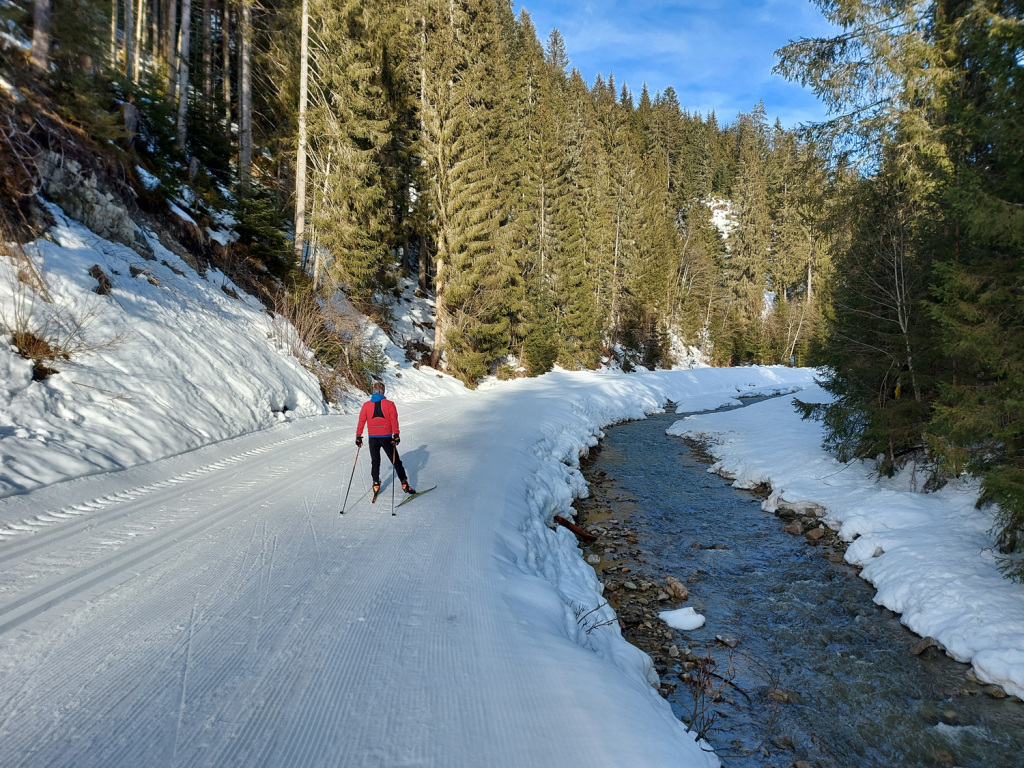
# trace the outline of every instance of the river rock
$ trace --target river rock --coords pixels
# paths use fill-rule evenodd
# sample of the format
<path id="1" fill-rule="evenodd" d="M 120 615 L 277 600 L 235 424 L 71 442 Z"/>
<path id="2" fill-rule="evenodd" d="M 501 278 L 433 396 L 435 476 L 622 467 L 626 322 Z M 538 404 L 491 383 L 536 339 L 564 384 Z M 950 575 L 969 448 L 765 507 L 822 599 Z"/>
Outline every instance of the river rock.
<path id="1" fill-rule="evenodd" d="M 675 599 L 684 601 L 688 599 L 688 590 L 683 583 L 674 577 L 668 576 L 665 581 L 666 591 Z"/>
<path id="2" fill-rule="evenodd" d="M 592 565 L 598 565 L 601 561 L 601 556 L 594 554 L 592 554 L 587 557 L 587 562 Z"/>
<path id="3" fill-rule="evenodd" d="M 795 520 L 782 528 L 783 531 L 794 535 L 801 535 L 803 532 L 803 525 L 799 520 Z"/>
<path id="4" fill-rule="evenodd" d="M 817 527 L 809 530 L 804 534 L 806 538 L 810 541 L 817 541 L 823 538 L 825 534 L 824 528 Z"/>

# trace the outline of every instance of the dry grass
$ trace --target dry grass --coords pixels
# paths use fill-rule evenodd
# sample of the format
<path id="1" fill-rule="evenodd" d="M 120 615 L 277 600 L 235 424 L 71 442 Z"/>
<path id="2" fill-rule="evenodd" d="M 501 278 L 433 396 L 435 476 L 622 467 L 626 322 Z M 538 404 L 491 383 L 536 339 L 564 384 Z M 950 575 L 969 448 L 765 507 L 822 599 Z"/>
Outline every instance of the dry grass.
<path id="1" fill-rule="evenodd" d="M 301 287 L 276 295 L 274 299 L 275 313 L 274 331 L 277 342 L 317 377 L 325 399 L 331 402 L 338 402 L 346 388 L 352 387 L 367 392 L 371 381 L 381 374 L 386 361 L 382 350 L 364 342 L 363 322 L 356 314 L 343 312 L 333 307 L 310 287 Z"/>
<path id="2" fill-rule="evenodd" d="M 34 378 L 41 379 L 57 371 L 45 363 L 62 359 L 67 360 L 83 353 L 113 347 L 121 341 L 120 336 L 98 342 L 88 337 L 88 329 L 94 325 L 102 306 L 99 302 L 87 302 L 84 309 L 75 306 L 76 302 L 59 303 L 53 300 L 42 275 L 20 245 L 3 236 L 6 232 L 0 231 L 0 283 L 6 287 L 6 298 L 0 300 L 0 331 L 7 335 L 22 357 L 34 362 Z"/>

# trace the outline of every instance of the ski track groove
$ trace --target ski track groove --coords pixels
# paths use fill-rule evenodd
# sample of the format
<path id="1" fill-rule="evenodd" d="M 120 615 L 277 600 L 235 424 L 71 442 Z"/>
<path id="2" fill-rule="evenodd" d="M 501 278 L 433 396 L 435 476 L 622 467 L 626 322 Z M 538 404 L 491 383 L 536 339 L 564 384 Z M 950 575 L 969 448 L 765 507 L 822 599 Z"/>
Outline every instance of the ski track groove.
<path id="1" fill-rule="evenodd" d="M 112 554 L 98 559 L 85 567 L 73 568 L 71 572 L 5 603 L 0 609 L 0 636 L 35 616 L 108 579 L 141 564 L 194 537 L 214 531 L 250 509 L 250 501 L 236 494 L 236 501 L 228 506 L 223 514 L 215 521 L 202 514 L 197 514 L 183 523 L 150 537 L 146 541 L 114 550 Z M 271 492 L 275 494 L 301 483 L 302 477 L 295 475 L 283 486 L 275 486 Z M 27 552 L 18 551 L 14 556 L 0 562 L 8 570 L 11 561 L 21 561 Z M 69 532 L 39 544 L 61 542 L 73 534 Z M 117 514 L 116 521 L 130 517 L 129 513 Z M 269 451 L 250 451 L 249 454 L 267 454 Z M 283 471 L 270 472 L 270 480 Z M 268 479 L 267 475 L 260 475 L 264 484 Z M 122 542 L 111 539 L 114 546 Z M 216 480 L 210 477 L 210 485 Z"/>
<path id="2" fill-rule="evenodd" d="M 198 603 L 198 593 L 193 604 L 192 612 L 189 623 L 188 639 L 186 649 L 184 668 L 182 674 L 181 691 L 172 758 L 177 757 L 178 745 L 180 736 L 182 721 L 184 717 L 187 697 L 187 688 L 189 667 L 191 662 L 193 641 L 194 637 L 196 613 L 196 607 Z"/>
<path id="3" fill-rule="evenodd" d="M 66 519 L 78 518 L 89 514 L 89 520 L 97 516 L 91 513 L 100 512 L 123 502 L 130 502 L 145 498 L 155 492 L 174 489 L 180 484 L 193 481 L 199 477 L 213 475 L 251 459 L 275 453 L 290 444 L 311 438 L 328 431 L 330 427 L 325 426 L 316 431 L 287 437 L 278 441 L 245 451 L 202 467 L 186 471 L 174 477 L 138 487 L 108 494 L 89 500 L 72 504 L 56 510 L 46 511 L 20 521 L 0 521 L 0 544 L 12 542 L 11 546 L 0 549 L 0 566 L 21 554 L 47 546 L 50 542 L 76 535 L 78 530 L 69 530 L 63 526 L 51 532 L 46 530 Z M 33 533 L 32 542 L 17 548 L 12 541 L 16 537 L 29 532 Z M 51 515 L 60 519 L 43 521 L 43 515 Z M 210 477 L 209 482 L 216 482 L 218 478 Z"/>
<path id="4" fill-rule="evenodd" d="M 128 552 L 71 572 L 66 595 L 40 587 L 31 593 L 53 604 L 17 620 L 21 630 L 0 632 L 0 654 L 49 643 L 19 678 L 15 701 L 31 692 L 32 708 L 7 710 L 0 726 L 0 754 L 12 756 L 11 768 L 117 768 L 153 764 L 180 766 L 469 766 L 477 750 L 520 756 L 531 752 L 506 724 L 540 723 L 543 712 L 507 712 L 490 704 L 495 691 L 529 686 L 514 674 L 484 681 L 485 658 L 513 648 L 507 612 L 493 609 L 471 616 L 465 606 L 500 603 L 501 584 L 479 582 L 495 534 L 494 521 L 478 507 L 489 502 L 468 476 L 406 506 L 393 518 L 387 505 L 369 503 L 368 466 L 356 468 L 362 493 L 338 516 L 352 453 L 338 448 L 338 431 L 326 427 L 235 454 L 171 478 L 57 509 L 70 518 L 24 539 L 45 551 L 84 534 L 100 538 L 124 521 L 146 525 L 160 493 L 196 509 L 194 519 L 125 546 Z M 403 409 L 403 425 L 416 425 L 416 415 L 437 427 L 409 470 L 422 485 L 467 438 L 445 425 L 448 417 L 465 409 L 460 405 Z M 28 559 L 0 530 L 0 565 Z M 423 711 L 442 712 L 451 726 L 426 734 L 421 715 Z M 467 638 L 488 637 L 477 658 L 459 655 Z M 78 681 L 71 692 L 57 686 L 64 678 Z M 4 601 L 0 620 L 15 620 Z M 424 564 L 431 564 L 432 579 L 422 578 Z M 459 477 L 457 465 L 449 465 L 446 476 Z M 298 450 L 275 450 L 307 440 Z M 432 686 L 435 680 L 453 680 L 452 686 Z"/>

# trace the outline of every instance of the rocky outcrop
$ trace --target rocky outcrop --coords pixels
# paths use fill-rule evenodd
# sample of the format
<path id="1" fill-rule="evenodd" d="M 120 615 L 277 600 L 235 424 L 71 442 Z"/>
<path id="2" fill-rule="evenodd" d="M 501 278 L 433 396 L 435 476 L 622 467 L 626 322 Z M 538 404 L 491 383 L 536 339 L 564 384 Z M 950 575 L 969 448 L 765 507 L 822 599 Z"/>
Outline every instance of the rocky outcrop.
<path id="1" fill-rule="evenodd" d="M 128 210 L 119 197 L 108 191 L 103 190 L 96 174 L 74 159 L 51 151 L 44 154 L 39 165 L 41 189 L 43 196 L 59 205 L 69 217 L 79 221 L 101 237 L 129 246 L 145 258 L 153 258 L 152 251 Z"/>

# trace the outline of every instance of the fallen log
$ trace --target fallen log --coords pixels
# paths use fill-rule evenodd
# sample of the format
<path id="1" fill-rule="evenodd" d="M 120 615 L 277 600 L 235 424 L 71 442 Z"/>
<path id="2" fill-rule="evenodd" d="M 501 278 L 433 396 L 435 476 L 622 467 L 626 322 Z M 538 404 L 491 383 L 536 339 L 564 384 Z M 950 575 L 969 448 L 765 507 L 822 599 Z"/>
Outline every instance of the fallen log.
<path id="1" fill-rule="evenodd" d="M 581 540 L 587 542 L 591 542 L 596 541 L 598 537 L 567 519 L 557 515 L 553 519 L 558 524 L 570 530 Z"/>

